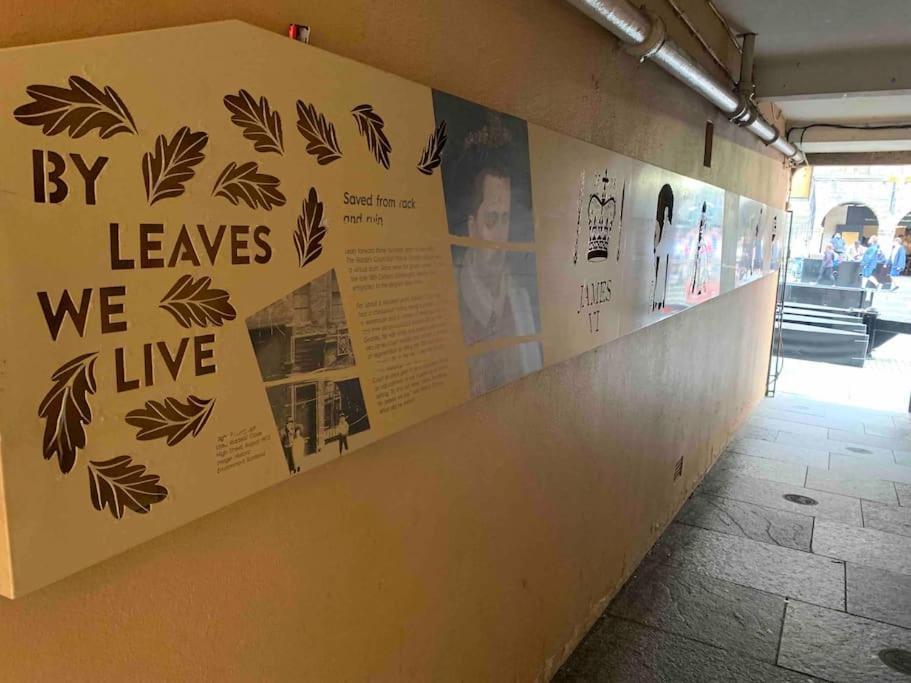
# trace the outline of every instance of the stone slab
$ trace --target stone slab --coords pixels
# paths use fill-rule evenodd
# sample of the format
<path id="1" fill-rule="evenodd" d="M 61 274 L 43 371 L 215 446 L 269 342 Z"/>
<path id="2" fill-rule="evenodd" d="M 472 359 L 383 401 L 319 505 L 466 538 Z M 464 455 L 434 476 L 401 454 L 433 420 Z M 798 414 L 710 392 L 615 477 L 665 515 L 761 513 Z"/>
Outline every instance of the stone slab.
<path id="1" fill-rule="evenodd" d="M 803 397 L 798 398 L 790 397 L 786 395 L 780 395 L 773 398 L 764 399 L 758 406 L 756 412 L 774 411 L 787 413 L 789 414 L 796 413 L 802 415 L 824 417 L 826 413 L 826 404 L 810 400 L 803 400 Z"/>
<path id="2" fill-rule="evenodd" d="M 856 458 L 835 454 L 831 454 L 829 469 L 834 472 L 857 477 L 878 479 L 911 484 L 911 467 L 895 464 L 889 464 L 869 463 L 860 461 Z"/>
<path id="3" fill-rule="evenodd" d="M 828 468 L 829 454 L 827 450 L 802 447 L 748 438 L 738 438 L 732 440 L 727 449 L 748 455 L 821 468 Z"/>
<path id="4" fill-rule="evenodd" d="M 888 648 L 911 649 L 911 631 L 848 614 L 793 601 L 787 607 L 778 661 L 779 665 L 829 680 L 864 683 L 884 681 L 908 682 L 908 677 L 889 668 L 879 659 L 878 652 Z"/>
<path id="5" fill-rule="evenodd" d="M 779 432 L 775 430 L 756 426 L 748 422 L 734 435 L 733 439 L 741 439 L 746 438 L 762 440 L 773 442 L 778 439 Z"/>
<path id="6" fill-rule="evenodd" d="M 784 462 L 746 455 L 732 451 L 728 451 L 719 459 L 711 470 L 711 474 L 718 476 L 724 473 L 736 474 L 801 486 L 805 483 L 807 469 L 805 465 Z"/>
<path id="7" fill-rule="evenodd" d="M 697 494 L 691 497 L 677 516 L 676 521 L 689 525 L 751 539 L 757 541 L 810 552 L 813 523 L 812 517 L 740 501 L 713 496 Z"/>
<path id="8" fill-rule="evenodd" d="M 872 435 L 896 440 L 896 443 L 905 443 L 911 446 L 911 425 L 897 426 L 892 420 L 882 423 L 865 423 L 865 433 Z"/>
<path id="9" fill-rule="evenodd" d="M 784 598 L 670 565 L 651 564 L 634 574 L 608 608 L 609 614 L 726 649 L 734 650 L 774 664 L 785 605 Z"/>
<path id="10" fill-rule="evenodd" d="M 831 417 L 823 414 L 817 415 L 782 409 L 767 408 L 761 405 L 752 415 L 759 417 L 764 417 L 827 428 L 832 428 L 865 433 L 865 428 L 862 420 L 842 417 Z"/>
<path id="11" fill-rule="evenodd" d="M 911 629 L 911 576 L 896 573 L 885 570 L 847 562 L 847 608 L 849 613 Z"/>
<path id="12" fill-rule="evenodd" d="M 697 493 L 723 497 L 796 513 L 862 527 L 860 500 L 855 498 L 809 489 L 799 486 L 722 472 L 716 475 L 712 471 L 697 489 Z M 784 495 L 794 495 L 808 497 L 816 501 L 816 505 L 802 505 L 785 499 Z"/>
<path id="13" fill-rule="evenodd" d="M 673 523 L 655 545 L 654 556 L 663 562 L 752 588 L 838 609 L 844 607 L 844 563 L 829 558 L 690 526 Z"/>
<path id="14" fill-rule="evenodd" d="M 778 443 L 819 450 L 855 457 L 862 460 L 884 464 L 895 464 L 895 456 L 892 450 L 867 445 L 855 444 L 842 441 L 837 441 L 800 434 L 795 434 L 784 432 L 779 432 L 776 441 Z"/>
<path id="15" fill-rule="evenodd" d="M 893 505 L 886 505 L 869 501 L 861 501 L 864 527 L 871 528 L 890 533 L 911 537 L 911 508 Z"/>
<path id="16" fill-rule="evenodd" d="M 821 439 L 827 438 L 828 427 L 807 424 L 802 421 L 798 421 L 790 419 L 781 419 L 760 414 L 750 418 L 748 424 L 756 427 L 797 434 L 802 434 L 808 436 L 815 436 Z"/>
<path id="17" fill-rule="evenodd" d="M 679 683 L 689 681 L 716 683 L 729 683 L 733 681 L 752 683 L 811 681 L 815 679 L 705 644 L 612 617 L 603 617 L 598 621 L 552 680 L 555 683 L 630 683 Z"/>
<path id="18" fill-rule="evenodd" d="M 860 477 L 855 474 L 839 471 L 822 470 L 810 467 L 807 472 L 806 487 L 812 489 L 896 505 L 898 502 L 893 483 L 889 481 Z"/>
<path id="19" fill-rule="evenodd" d="M 897 447 L 901 450 L 911 450 L 908 448 L 902 448 L 894 439 L 863 433 L 838 429 L 829 429 L 828 434 L 828 439 L 836 441 L 840 441 L 862 445 L 868 445 L 892 450 Z"/>
<path id="20" fill-rule="evenodd" d="M 829 557 L 904 574 L 911 574 L 911 538 L 869 528 L 859 528 L 839 523 L 817 519 L 814 528 L 812 547 L 814 553 Z"/>

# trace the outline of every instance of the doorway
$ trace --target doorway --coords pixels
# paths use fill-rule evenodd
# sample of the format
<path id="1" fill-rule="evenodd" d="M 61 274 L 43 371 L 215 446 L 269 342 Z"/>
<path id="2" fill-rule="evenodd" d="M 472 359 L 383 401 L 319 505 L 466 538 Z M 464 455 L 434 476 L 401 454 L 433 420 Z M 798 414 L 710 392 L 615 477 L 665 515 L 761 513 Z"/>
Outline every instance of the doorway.
<path id="1" fill-rule="evenodd" d="M 911 179 L 911 167 L 907 167 L 907 177 L 896 174 L 896 167 L 814 167 L 808 195 L 790 198 L 793 218 L 789 255 L 783 274 L 776 318 L 776 342 L 773 346 L 772 368 L 779 371 L 770 385 L 775 395 L 787 394 L 875 410 L 908 411 L 911 398 L 911 277 L 907 276 L 911 243 L 911 210 L 901 211 L 902 205 L 911 208 L 911 192 L 904 188 Z"/>

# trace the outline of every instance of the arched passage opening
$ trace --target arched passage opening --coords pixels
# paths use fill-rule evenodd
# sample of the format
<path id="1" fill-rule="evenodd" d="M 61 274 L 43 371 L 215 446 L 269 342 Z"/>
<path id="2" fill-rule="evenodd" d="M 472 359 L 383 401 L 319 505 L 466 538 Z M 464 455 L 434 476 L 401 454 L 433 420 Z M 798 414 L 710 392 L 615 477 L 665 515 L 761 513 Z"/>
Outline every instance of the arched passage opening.
<path id="1" fill-rule="evenodd" d="M 818 251 L 823 252 L 826 245 L 833 241 L 837 234 L 844 243 L 844 252 L 857 245 L 866 245 L 871 237 L 879 233 L 879 222 L 873 210 L 865 204 L 858 202 L 846 202 L 831 208 L 825 215 L 822 222 L 823 229 Z"/>

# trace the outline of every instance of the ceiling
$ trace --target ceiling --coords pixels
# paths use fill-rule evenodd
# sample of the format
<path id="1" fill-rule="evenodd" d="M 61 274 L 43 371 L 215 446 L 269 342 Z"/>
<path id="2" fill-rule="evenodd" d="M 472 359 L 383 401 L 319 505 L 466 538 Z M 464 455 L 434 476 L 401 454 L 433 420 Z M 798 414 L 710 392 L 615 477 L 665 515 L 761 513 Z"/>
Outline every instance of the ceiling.
<path id="1" fill-rule="evenodd" d="M 781 109 L 790 127 L 813 123 L 834 123 L 858 126 L 894 123 L 911 123 L 911 0 L 712 0 L 737 32 L 756 32 L 755 79 L 757 99 L 773 103 Z M 813 128 L 792 134 L 792 140 L 803 138 L 803 151 L 816 153 L 871 152 L 911 150 L 911 130 L 866 131 Z"/>
<path id="2" fill-rule="evenodd" d="M 752 32 L 757 34 L 756 54 L 758 59 L 877 48 L 904 47 L 911 45 L 911 3 L 907 0 L 713 0 L 716 6 L 738 32 Z"/>

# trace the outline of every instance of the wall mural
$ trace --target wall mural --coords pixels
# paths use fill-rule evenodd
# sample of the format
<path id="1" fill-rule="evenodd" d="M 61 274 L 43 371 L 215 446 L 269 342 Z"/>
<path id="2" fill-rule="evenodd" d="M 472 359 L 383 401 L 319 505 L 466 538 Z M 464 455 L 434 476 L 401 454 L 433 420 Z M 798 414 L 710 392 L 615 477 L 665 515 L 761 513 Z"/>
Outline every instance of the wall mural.
<path id="1" fill-rule="evenodd" d="M 768 222 L 768 214 L 767 207 L 751 199 L 741 197 L 739 207 L 739 232 L 737 241 L 736 272 L 736 286 L 746 284 L 762 276 L 764 272 L 765 253 L 767 244 L 766 235 L 766 230 Z"/>
<path id="2" fill-rule="evenodd" d="M 0 417 L 6 513 L 16 581 L 0 584 L 4 595 L 22 594 L 270 485 L 332 461 L 392 433 L 774 271 L 782 259 L 784 215 L 778 210 L 238 22 L 222 23 L 0 51 L 5 159 L 0 175 L 4 328 Z M 169 83 L 164 99 L 152 83 Z"/>

